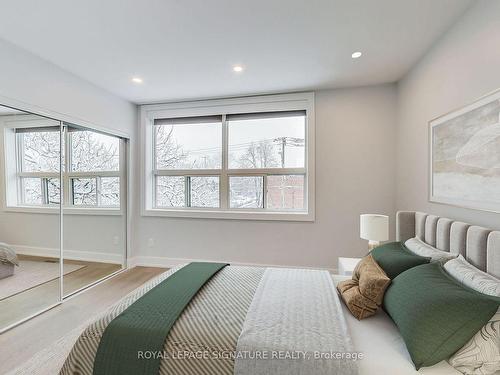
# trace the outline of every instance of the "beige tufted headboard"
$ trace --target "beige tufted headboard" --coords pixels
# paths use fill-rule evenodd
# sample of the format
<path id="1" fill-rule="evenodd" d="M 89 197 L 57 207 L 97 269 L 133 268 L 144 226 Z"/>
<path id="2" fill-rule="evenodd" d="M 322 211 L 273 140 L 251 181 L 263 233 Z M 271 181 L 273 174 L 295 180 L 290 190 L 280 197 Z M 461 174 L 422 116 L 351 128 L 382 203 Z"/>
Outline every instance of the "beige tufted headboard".
<path id="1" fill-rule="evenodd" d="M 456 254 L 460 254 L 465 257 L 467 261 L 479 269 L 488 273 L 500 279 L 500 231 L 493 231 L 489 229 L 428 214 L 422 212 L 406 211 L 400 211 L 397 213 L 396 236 L 396 240 L 403 242 L 410 238 L 417 237 L 428 244 L 438 249 Z"/>

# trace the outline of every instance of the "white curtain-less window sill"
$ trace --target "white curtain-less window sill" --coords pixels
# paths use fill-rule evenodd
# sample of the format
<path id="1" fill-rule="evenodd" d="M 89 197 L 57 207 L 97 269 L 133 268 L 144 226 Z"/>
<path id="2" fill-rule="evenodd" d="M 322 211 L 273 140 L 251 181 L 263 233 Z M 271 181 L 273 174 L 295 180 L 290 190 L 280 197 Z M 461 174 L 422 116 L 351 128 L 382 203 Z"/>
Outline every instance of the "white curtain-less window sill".
<path id="1" fill-rule="evenodd" d="M 225 211 L 221 210 L 199 209 L 156 209 L 152 208 L 144 210 L 143 211 L 141 216 L 182 218 L 205 219 L 218 219 L 241 220 L 293 221 L 310 222 L 314 222 L 314 214 L 302 211 L 298 212 L 288 211 L 290 212 L 256 211 L 229 210 Z"/>
<path id="2" fill-rule="evenodd" d="M 63 207 L 63 214 L 76 215 L 91 215 L 118 216 L 123 215 L 123 211 L 118 208 L 106 208 L 98 207 L 100 208 L 83 207 L 79 208 L 75 207 Z M 60 210 L 59 207 L 46 207 L 24 206 L 9 206 L 4 209 L 5 212 L 12 212 L 36 214 L 59 214 Z"/>

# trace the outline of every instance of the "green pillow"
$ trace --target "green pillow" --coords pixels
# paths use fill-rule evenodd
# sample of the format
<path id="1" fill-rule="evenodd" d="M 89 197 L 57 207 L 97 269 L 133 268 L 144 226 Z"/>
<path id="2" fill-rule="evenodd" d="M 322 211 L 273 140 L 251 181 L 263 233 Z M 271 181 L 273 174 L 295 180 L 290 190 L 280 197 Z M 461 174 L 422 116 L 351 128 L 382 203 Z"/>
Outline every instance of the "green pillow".
<path id="1" fill-rule="evenodd" d="M 384 271 L 391 280 L 393 279 L 401 273 L 411 268 L 422 264 L 429 263 L 430 258 L 419 256 L 413 253 L 406 248 L 405 245 L 400 242 L 391 242 L 378 247 L 372 250 L 371 254 L 373 258 Z"/>
<path id="2" fill-rule="evenodd" d="M 439 263 L 419 265 L 402 273 L 393 280 L 384 297 L 384 307 L 398 327 L 417 370 L 424 366 L 431 366 L 448 358 L 467 343 L 490 319 L 498 310 L 500 303 L 500 298 L 485 295 L 463 286 L 448 275 Z"/>

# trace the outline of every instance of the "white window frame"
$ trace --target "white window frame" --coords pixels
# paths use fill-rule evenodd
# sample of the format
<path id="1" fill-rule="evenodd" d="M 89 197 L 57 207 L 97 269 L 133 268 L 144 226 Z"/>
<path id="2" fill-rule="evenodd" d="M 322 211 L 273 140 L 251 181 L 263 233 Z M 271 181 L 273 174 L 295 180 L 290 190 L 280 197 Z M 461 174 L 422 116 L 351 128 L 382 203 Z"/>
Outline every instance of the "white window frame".
<path id="1" fill-rule="evenodd" d="M 272 95 L 225 99 L 159 104 L 141 105 L 140 110 L 140 124 L 141 212 L 141 216 L 151 216 L 253 220 L 315 221 L 315 130 L 314 93 L 301 93 Z M 162 170 L 155 170 L 154 139 L 154 119 L 206 116 L 222 115 L 223 133 L 223 149 L 227 142 L 227 124 L 225 120 L 225 115 L 247 113 L 283 112 L 287 111 L 305 111 L 305 168 L 227 169 L 227 153 L 223 152 L 222 169 Z M 267 209 L 241 209 L 229 208 L 229 195 L 228 176 L 295 175 L 305 175 L 305 194 L 304 201 L 305 209 L 300 211 L 274 211 Z M 220 176 L 219 188 L 220 198 L 220 208 L 195 208 L 191 207 L 157 208 L 154 201 L 155 177 L 159 175 L 178 176 Z M 267 195 L 266 186 L 264 186 L 264 200 Z"/>
<path id="2" fill-rule="evenodd" d="M 118 171 L 75 172 L 71 171 L 71 154 L 70 150 L 71 144 L 69 132 L 65 131 L 62 136 L 65 140 L 65 153 L 68 157 L 62 176 L 63 185 L 62 191 L 64 202 L 64 213 L 69 214 L 108 215 L 114 216 L 124 214 L 124 197 L 126 193 L 126 186 L 124 186 L 126 179 L 126 146 L 123 138 L 109 133 L 107 135 L 119 138 L 119 148 L 120 158 Z M 24 202 L 21 178 L 40 178 L 43 187 L 44 180 L 52 178 L 60 179 L 61 175 L 59 172 L 30 172 L 22 171 L 23 154 L 21 137 L 15 133 L 15 128 L 22 128 L 53 127 L 55 122 L 60 123 L 60 121 L 48 119 L 41 119 L 36 116 L 30 119 L 28 114 L 23 120 L 12 118 L 4 128 L 4 142 L 5 162 L 4 168 L 6 175 L 5 184 L 6 198 L 5 211 L 12 212 L 43 213 L 59 214 L 59 204 L 28 204 Z M 96 178 L 98 184 L 101 177 L 118 177 L 120 181 L 120 205 L 116 206 L 82 205 L 74 205 L 73 200 L 71 179 L 76 178 Z M 90 128 L 83 130 L 95 131 Z M 12 155 L 15 155 L 15 160 L 12 160 Z M 42 195 L 44 190 L 42 186 Z"/>

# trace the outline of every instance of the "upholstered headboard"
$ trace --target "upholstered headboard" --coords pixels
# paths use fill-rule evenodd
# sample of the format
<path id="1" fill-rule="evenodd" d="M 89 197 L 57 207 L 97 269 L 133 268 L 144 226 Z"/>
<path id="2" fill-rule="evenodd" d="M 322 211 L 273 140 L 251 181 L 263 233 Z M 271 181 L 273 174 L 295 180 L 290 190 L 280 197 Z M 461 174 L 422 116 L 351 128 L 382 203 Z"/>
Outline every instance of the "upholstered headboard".
<path id="1" fill-rule="evenodd" d="M 410 238 L 417 237 L 428 244 L 438 249 L 456 254 L 460 254 L 465 257 L 467 261 L 479 269 L 488 273 L 500 279 L 500 231 L 493 231 L 489 229 L 428 214 L 422 212 L 404 211 L 397 212 L 396 240 L 403 242 Z"/>

